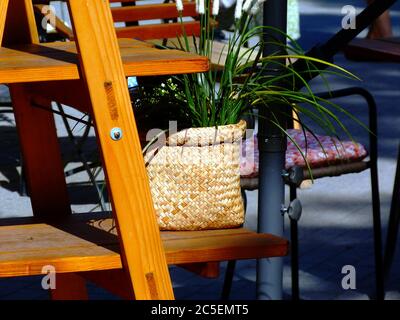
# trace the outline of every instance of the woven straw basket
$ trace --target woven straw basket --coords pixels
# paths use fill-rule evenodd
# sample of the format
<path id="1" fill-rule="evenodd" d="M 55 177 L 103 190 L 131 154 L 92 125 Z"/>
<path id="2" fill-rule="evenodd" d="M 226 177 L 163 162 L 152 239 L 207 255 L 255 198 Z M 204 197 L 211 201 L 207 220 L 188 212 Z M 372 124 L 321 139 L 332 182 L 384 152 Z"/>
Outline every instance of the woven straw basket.
<path id="1" fill-rule="evenodd" d="M 244 223 L 244 209 L 240 186 L 240 142 L 244 135 L 246 124 L 243 120 L 239 124 L 205 128 L 192 128 L 184 130 L 170 136 L 167 141 L 167 145 L 162 146 L 146 153 L 145 157 L 152 195 L 159 225 L 162 230 L 197 230 L 239 227 Z"/>

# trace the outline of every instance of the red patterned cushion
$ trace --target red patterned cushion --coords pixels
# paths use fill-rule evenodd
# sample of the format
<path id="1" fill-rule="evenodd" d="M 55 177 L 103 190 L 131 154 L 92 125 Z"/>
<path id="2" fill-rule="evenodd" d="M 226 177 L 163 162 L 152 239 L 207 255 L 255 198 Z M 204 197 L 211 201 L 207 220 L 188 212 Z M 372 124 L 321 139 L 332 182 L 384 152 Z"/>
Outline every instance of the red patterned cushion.
<path id="1" fill-rule="evenodd" d="M 286 155 L 286 170 L 296 165 L 297 166 L 305 167 L 305 161 L 302 155 L 305 155 L 307 149 L 307 160 L 312 168 L 321 167 L 346 162 L 352 162 L 359 161 L 365 158 L 368 154 L 364 146 L 358 143 L 351 141 L 340 141 L 336 138 L 328 136 L 317 135 L 318 141 L 311 133 L 307 132 L 305 137 L 303 130 L 289 129 L 288 134 L 296 143 L 302 151 L 301 153 L 289 138 Z M 242 177 L 247 177 L 256 176 L 258 172 L 259 154 L 256 134 L 255 136 L 242 142 L 242 155 L 240 172 Z"/>

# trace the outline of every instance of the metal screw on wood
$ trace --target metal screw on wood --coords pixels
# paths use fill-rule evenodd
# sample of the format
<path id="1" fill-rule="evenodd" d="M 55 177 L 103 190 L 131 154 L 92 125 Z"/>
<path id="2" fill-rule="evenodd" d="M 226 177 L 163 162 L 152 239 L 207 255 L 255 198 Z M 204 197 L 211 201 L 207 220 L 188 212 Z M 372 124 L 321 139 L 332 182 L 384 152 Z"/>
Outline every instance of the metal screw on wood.
<path id="1" fill-rule="evenodd" d="M 121 139 L 122 139 L 122 132 L 121 128 L 115 127 L 116 128 L 112 128 L 110 132 L 110 137 L 111 135 L 112 140 L 117 141 Z"/>

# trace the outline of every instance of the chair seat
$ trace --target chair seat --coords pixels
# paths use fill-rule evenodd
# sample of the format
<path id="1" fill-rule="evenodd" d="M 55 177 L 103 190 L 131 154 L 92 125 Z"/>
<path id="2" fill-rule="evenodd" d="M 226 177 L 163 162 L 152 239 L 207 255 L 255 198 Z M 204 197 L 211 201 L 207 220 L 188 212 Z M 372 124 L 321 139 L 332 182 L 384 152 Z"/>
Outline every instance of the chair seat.
<path id="1" fill-rule="evenodd" d="M 288 139 L 286 158 L 286 169 L 296 166 L 305 167 L 306 163 L 303 155 L 306 155 L 307 160 L 311 168 L 316 168 L 338 164 L 362 161 L 368 154 L 367 150 L 362 144 L 352 141 L 340 141 L 336 138 L 328 136 L 318 135 L 314 136 L 307 131 L 305 135 L 301 129 L 289 129 L 287 132 L 292 140 Z M 258 175 L 259 165 L 259 156 L 257 136 L 255 135 L 251 138 L 245 140 L 242 144 L 242 154 L 240 170 L 241 177 L 253 177 Z M 298 146 L 302 150 L 299 152 Z"/>

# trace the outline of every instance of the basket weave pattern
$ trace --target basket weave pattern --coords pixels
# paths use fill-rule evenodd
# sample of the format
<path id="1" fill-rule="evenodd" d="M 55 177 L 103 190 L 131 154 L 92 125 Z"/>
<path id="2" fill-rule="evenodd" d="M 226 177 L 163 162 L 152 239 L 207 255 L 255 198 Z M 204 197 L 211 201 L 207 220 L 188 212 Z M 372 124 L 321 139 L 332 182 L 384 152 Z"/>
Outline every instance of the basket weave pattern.
<path id="1" fill-rule="evenodd" d="M 240 142 L 245 132 L 245 122 L 241 121 L 236 125 L 229 125 L 216 128 L 193 128 L 178 132 L 168 138 L 168 145 L 153 150 L 146 153 L 145 157 L 152 195 L 160 229 L 165 230 L 196 230 L 229 228 L 241 226 L 244 221 L 244 210 L 240 187 Z"/>

